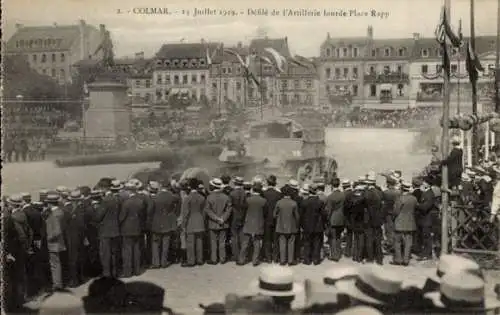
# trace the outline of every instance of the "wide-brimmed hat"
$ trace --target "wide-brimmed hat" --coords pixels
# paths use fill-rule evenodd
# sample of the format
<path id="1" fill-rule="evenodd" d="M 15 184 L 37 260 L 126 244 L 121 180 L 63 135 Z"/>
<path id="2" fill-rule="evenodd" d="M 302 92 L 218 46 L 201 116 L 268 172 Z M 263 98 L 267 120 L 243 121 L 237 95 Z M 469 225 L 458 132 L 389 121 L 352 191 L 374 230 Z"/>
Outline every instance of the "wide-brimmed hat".
<path id="1" fill-rule="evenodd" d="M 341 186 L 344 187 L 350 187 L 352 184 L 350 180 L 348 179 L 343 179 L 341 182 Z"/>
<path id="2" fill-rule="evenodd" d="M 60 200 L 60 195 L 55 193 L 48 193 L 44 201 L 48 203 L 58 203 Z"/>
<path id="3" fill-rule="evenodd" d="M 7 200 L 8 203 L 12 205 L 18 206 L 23 204 L 24 202 L 23 197 L 22 199 L 21 195 L 11 195 Z"/>
<path id="4" fill-rule="evenodd" d="M 64 186 L 57 186 L 56 188 L 56 192 L 62 194 L 68 194 L 70 190 L 69 189 L 68 187 Z"/>
<path id="5" fill-rule="evenodd" d="M 432 301 L 435 307 L 453 311 L 467 312 L 492 310 L 493 309 L 500 308 L 500 301 L 495 298 L 490 298 L 485 295 L 485 281 L 476 275 L 461 271 L 463 272 L 449 273 L 443 276 L 441 282 L 439 291 L 427 293 L 425 297 Z"/>
<path id="6" fill-rule="evenodd" d="M 70 292 L 56 292 L 41 302 L 38 314 L 45 315 L 78 315 L 85 314 L 84 305 L 82 300 Z"/>
<path id="7" fill-rule="evenodd" d="M 334 304 L 340 308 L 344 308 L 350 306 L 350 300 L 348 296 L 344 294 L 340 294 L 335 286 L 326 284 L 322 282 L 306 279 L 304 283 L 305 302 L 307 306 L 311 307 L 315 305 Z"/>
<path id="8" fill-rule="evenodd" d="M 396 273 L 388 273 L 387 270 L 380 266 L 371 264 L 372 265 L 366 265 L 361 269 L 358 277 L 349 281 L 341 281 L 336 284 L 336 286 L 340 293 L 344 293 L 355 299 L 366 303 L 382 305 L 393 304 L 395 303 L 402 289 L 403 278 Z"/>
<path id="9" fill-rule="evenodd" d="M 216 189 L 221 189 L 223 187 L 223 183 L 221 179 L 219 178 L 212 178 L 214 179 L 210 180 L 209 184 L 215 188 Z"/>
<path id="10" fill-rule="evenodd" d="M 329 269 L 324 273 L 323 282 L 327 285 L 335 285 L 339 281 L 351 280 L 356 279 L 359 275 L 360 271 L 358 267 L 347 265 L 343 266 L 336 266 Z"/>
<path id="11" fill-rule="evenodd" d="M 91 198 L 94 198 L 101 197 L 103 193 L 104 192 L 100 189 L 94 189 L 92 190 L 91 190 L 90 194 Z"/>
<path id="12" fill-rule="evenodd" d="M 233 181 L 234 185 L 238 186 L 242 186 L 244 182 L 244 179 L 242 177 L 238 176 L 234 177 Z"/>
<path id="13" fill-rule="evenodd" d="M 436 271 L 431 273 L 428 278 L 437 283 L 441 283 L 441 279 L 445 274 L 452 273 L 456 273 L 464 271 L 475 275 L 479 277 L 483 277 L 481 269 L 478 263 L 472 260 L 462 256 L 445 254 L 440 256 L 436 270 Z"/>
<path id="14" fill-rule="evenodd" d="M 300 189 L 299 184 L 299 182 L 298 181 L 294 179 L 290 179 L 287 185 L 289 185 L 287 186 L 293 189 L 299 190 Z"/>
<path id="15" fill-rule="evenodd" d="M 404 191 L 410 191 L 412 187 L 412 184 L 408 182 L 402 182 L 401 185 L 401 189 Z"/>
<path id="16" fill-rule="evenodd" d="M 80 191 L 81 190 L 75 190 L 71 192 L 68 197 L 68 200 L 72 201 L 76 201 L 84 199 L 83 198 L 83 197 Z"/>
<path id="17" fill-rule="evenodd" d="M 311 185 L 310 185 L 306 183 L 306 184 L 303 185 L 301 189 L 300 187 L 300 193 L 308 195 L 309 194 L 310 194 Z"/>
<path id="18" fill-rule="evenodd" d="M 148 185 L 148 190 L 152 192 L 155 192 L 159 190 L 160 188 L 160 184 L 156 181 L 150 181 Z"/>
<path id="19" fill-rule="evenodd" d="M 366 306 L 354 306 L 335 313 L 337 315 L 383 315 L 383 313 L 376 309 L 372 307 Z"/>
<path id="20" fill-rule="evenodd" d="M 454 136 L 453 138 L 452 136 L 451 143 L 455 145 L 459 145 L 461 142 L 461 138 L 457 136 Z"/>
<path id="21" fill-rule="evenodd" d="M 20 195 L 23 200 L 26 201 L 31 201 L 32 197 L 30 193 L 26 192 L 22 192 Z"/>
<path id="22" fill-rule="evenodd" d="M 138 187 L 136 183 L 132 181 L 132 182 L 129 181 L 125 183 L 124 186 L 125 189 L 128 190 L 134 191 L 138 189 Z"/>
<path id="23" fill-rule="evenodd" d="M 114 180 L 111 182 L 110 189 L 111 190 L 116 191 L 120 190 L 124 188 L 124 186 L 120 180 Z"/>
<path id="24" fill-rule="evenodd" d="M 268 296 L 294 296 L 300 292 L 303 292 L 303 285 L 294 281 L 294 274 L 292 268 L 275 265 L 271 265 L 262 268 L 260 272 L 259 279 L 252 282 L 250 288 L 252 292 Z"/>

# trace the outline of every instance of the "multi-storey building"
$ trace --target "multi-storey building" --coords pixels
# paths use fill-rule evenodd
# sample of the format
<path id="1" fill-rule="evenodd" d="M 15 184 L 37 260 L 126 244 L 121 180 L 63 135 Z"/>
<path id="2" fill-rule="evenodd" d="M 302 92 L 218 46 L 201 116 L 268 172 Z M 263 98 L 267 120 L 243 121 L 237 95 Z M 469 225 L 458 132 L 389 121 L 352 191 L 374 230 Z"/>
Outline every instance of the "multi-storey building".
<path id="1" fill-rule="evenodd" d="M 319 105 L 319 80 L 318 73 L 315 67 L 311 62 L 307 68 L 289 63 L 284 72 L 279 75 L 279 79 L 280 87 L 278 85 L 280 102 L 282 106 L 286 106 L 293 105 L 291 106 L 312 107 L 317 108 Z"/>
<path id="2" fill-rule="evenodd" d="M 441 106 L 443 99 L 443 94 L 444 80 L 441 74 L 442 58 L 442 51 L 438 44 L 434 38 L 420 38 L 419 34 L 415 33 L 414 36 L 415 46 L 413 59 L 410 68 L 411 89 L 410 94 L 410 98 L 415 101 L 416 106 Z M 459 49 L 449 49 L 451 64 L 450 93 L 450 107 L 455 108 L 459 106 L 465 110 L 470 110 L 471 104 L 471 88 L 467 74 L 466 65 L 466 52 L 467 44 Z M 480 73 L 478 81 L 478 95 L 480 99 L 486 97 L 490 86 L 494 80 L 492 69 L 495 63 L 496 39 L 494 36 L 477 36 L 475 42 L 475 49 L 480 61 L 487 71 Z"/>
<path id="3" fill-rule="evenodd" d="M 384 108 L 384 104 L 392 104 L 404 108 L 408 107 L 409 103 L 409 92 L 410 88 L 409 73 L 410 63 L 414 42 L 412 39 L 375 39 L 373 35 L 373 28 L 369 25 L 367 35 L 367 43 L 364 58 L 363 81 L 363 87 L 362 98 L 365 107 L 373 106 L 377 108 Z"/>
<path id="4" fill-rule="evenodd" d="M 362 100 L 363 72 L 363 66 L 365 51 L 367 44 L 367 37 L 337 38 L 331 38 L 329 32 L 326 39 L 320 47 L 319 70 L 319 102 L 324 105 L 329 103 L 336 95 L 348 93 L 352 96 L 354 101 Z"/>
<path id="5" fill-rule="evenodd" d="M 72 82 L 72 75 L 73 65 L 82 60 L 93 59 L 99 59 L 103 56 L 101 51 L 96 52 L 104 37 L 106 31 L 105 26 L 101 24 L 99 29 L 91 25 L 86 24 L 85 20 L 80 20 L 78 25 L 73 25 L 31 26 L 16 25 L 16 31 L 12 37 L 7 41 L 5 48 L 5 53 L 12 55 L 25 55 L 31 67 L 41 74 L 50 76 L 62 84 Z"/>
<path id="6" fill-rule="evenodd" d="M 210 71 L 210 102 L 213 107 L 219 109 L 223 112 L 230 106 L 236 106 L 238 109 L 247 104 L 248 99 L 245 95 L 248 85 L 246 81 L 241 63 L 235 55 L 228 53 L 224 53 L 224 49 L 229 49 L 239 54 L 245 61 L 248 54 L 248 46 L 244 46 L 241 42 L 235 47 L 225 47 L 221 46 L 215 51 L 210 53 L 213 55 Z"/>
<path id="7" fill-rule="evenodd" d="M 221 46 L 219 43 L 207 43 L 202 40 L 200 43 L 190 43 L 164 44 L 154 58 L 153 84 L 155 92 L 154 98 L 156 103 L 168 102 L 171 96 L 179 96 L 198 101 L 208 96 L 210 68 L 207 58 L 207 52 L 211 52 Z"/>

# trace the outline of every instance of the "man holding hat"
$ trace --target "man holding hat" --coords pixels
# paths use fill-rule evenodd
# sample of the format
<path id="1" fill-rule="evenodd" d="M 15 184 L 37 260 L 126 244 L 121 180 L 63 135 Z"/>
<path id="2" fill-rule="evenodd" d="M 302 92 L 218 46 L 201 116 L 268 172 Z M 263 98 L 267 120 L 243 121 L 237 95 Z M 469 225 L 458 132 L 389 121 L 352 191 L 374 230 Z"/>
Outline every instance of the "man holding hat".
<path id="1" fill-rule="evenodd" d="M 226 247 L 227 234 L 229 227 L 228 220 L 231 214 L 232 207 L 230 198 L 222 191 L 223 187 L 222 181 L 218 178 L 214 178 L 210 183 L 211 188 L 211 192 L 206 200 L 204 211 L 208 218 L 208 226 L 211 249 L 211 264 L 217 264 L 218 261 L 223 264 L 227 262 Z"/>
<path id="2" fill-rule="evenodd" d="M 270 174 L 267 179 L 267 188 L 263 192 L 263 196 L 266 200 L 266 204 L 264 216 L 265 226 L 264 236 L 263 243 L 263 251 L 264 261 L 269 263 L 273 261 L 277 261 L 278 255 L 278 242 L 277 238 L 275 234 L 275 219 L 273 216 L 273 212 L 275 208 L 277 202 L 282 198 L 282 194 L 280 190 L 276 187 L 277 183 L 277 176 Z"/>
<path id="3" fill-rule="evenodd" d="M 233 179 L 234 188 L 233 188 L 229 195 L 232 207 L 232 212 L 230 222 L 231 242 L 231 246 L 232 260 L 236 262 L 240 253 L 240 251 L 243 235 L 242 229 L 244 224 L 246 207 L 246 193 L 243 188 L 244 179 L 238 176 Z"/>
<path id="4" fill-rule="evenodd" d="M 143 198 L 137 194 L 137 185 L 129 182 L 125 186 L 129 193 L 129 197 L 123 202 L 119 215 L 120 228 L 122 239 L 122 272 L 124 277 L 129 277 L 140 274 L 142 257 L 141 259 L 141 247 L 140 243 L 142 240 L 145 221 L 146 206 Z"/>

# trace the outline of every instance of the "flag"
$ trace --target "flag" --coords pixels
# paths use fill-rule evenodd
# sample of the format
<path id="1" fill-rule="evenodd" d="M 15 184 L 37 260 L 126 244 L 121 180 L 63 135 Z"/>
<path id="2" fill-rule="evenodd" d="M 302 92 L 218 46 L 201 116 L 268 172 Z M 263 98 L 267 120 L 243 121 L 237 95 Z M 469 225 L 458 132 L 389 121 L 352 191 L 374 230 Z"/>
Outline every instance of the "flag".
<path id="1" fill-rule="evenodd" d="M 224 52 L 232 55 L 236 57 L 240 63 L 243 69 L 244 73 L 244 77 L 245 77 L 247 81 L 253 81 L 258 86 L 260 85 L 258 81 L 255 76 L 249 69 L 250 58 L 247 56 L 246 60 L 244 61 L 240 54 L 239 55 L 236 51 L 229 49 L 224 49 Z"/>
<path id="2" fill-rule="evenodd" d="M 284 64 L 286 61 L 285 57 L 283 56 L 273 48 L 265 48 L 264 50 L 268 52 L 272 55 L 275 60 L 276 64 L 275 65 L 277 69 L 281 72 L 284 72 Z"/>
<path id="3" fill-rule="evenodd" d="M 458 36 L 461 42 L 462 45 L 463 43 L 463 39 L 462 24 L 462 20 L 460 19 L 459 21 Z"/>
<path id="4" fill-rule="evenodd" d="M 471 83 L 473 83 L 477 81 L 478 77 L 478 71 L 484 72 L 484 69 L 479 60 L 474 50 L 473 50 L 471 42 L 470 41 L 468 42 L 467 51 L 466 67 L 469 75 L 469 79 Z"/>
<path id="5" fill-rule="evenodd" d="M 207 64 L 210 65 L 212 64 L 212 60 L 211 55 L 208 48 L 207 47 L 206 54 Z"/>
<path id="6" fill-rule="evenodd" d="M 304 57 L 298 56 L 294 56 L 296 57 L 290 57 L 288 60 L 288 62 L 296 65 L 302 67 L 309 69 L 309 65 L 311 62 Z"/>
<path id="7" fill-rule="evenodd" d="M 453 47 L 460 47 L 462 42 L 460 35 L 458 36 L 454 33 L 448 20 L 448 16 L 447 15 L 445 6 L 442 6 L 440 21 L 435 31 L 435 36 L 437 40 L 440 44 L 444 43 L 448 39 Z M 461 20 L 460 22 L 460 34 L 461 32 Z"/>
<path id="8" fill-rule="evenodd" d="M 224 53 L 227 53 L 232 55 L 236 57 L 237 57 L 238 60 L 243 67 L 247 67 L 245 62 L 244 62 L 242 58 L 236 51 L 229 49 L 223 49 Z"/>

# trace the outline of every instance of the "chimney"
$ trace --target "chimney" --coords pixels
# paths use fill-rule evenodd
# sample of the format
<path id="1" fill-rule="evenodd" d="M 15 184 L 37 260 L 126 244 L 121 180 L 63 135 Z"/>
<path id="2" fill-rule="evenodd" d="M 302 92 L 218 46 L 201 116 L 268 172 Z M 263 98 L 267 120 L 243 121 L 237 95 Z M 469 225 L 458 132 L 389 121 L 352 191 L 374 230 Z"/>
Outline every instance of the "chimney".
<path id="1" fill-rule="evenodd" d="M 413 33 L 413 39 L 416 41 L 420 39 L 420 34 L 418 33 Z"/>
<path id="2" fill-rule="evenodd" d="M 135 53 L 135 59 L 138 60 L 143 60 L 144 58 L 144 53 L 142 50 L 141 52 Z"/>
<path id="3" fill-rule="evenodd" d="M 18 30 L 20 29 L 23 28 L 23 24 L 16 23 L 15 26 L 17 31 Z"/>
<path id="4" fill-rule="evenodd" d="M 367 29 L 367 34 L 368 38 L 373 39 L 373 28 L 370 24 Z"/>
<path id="5" fill-rule="evenodd" d="M 327 39 L 330 39 L 331 37 L 329 31 L 327 34 Z"/>
<path id="6" fill-rule="evenodd" d="M 240 49 L 244 46 L 242 46 L 242 42 L 240 40 L 237 44 L 237 48 L 241 48 Z"/>

